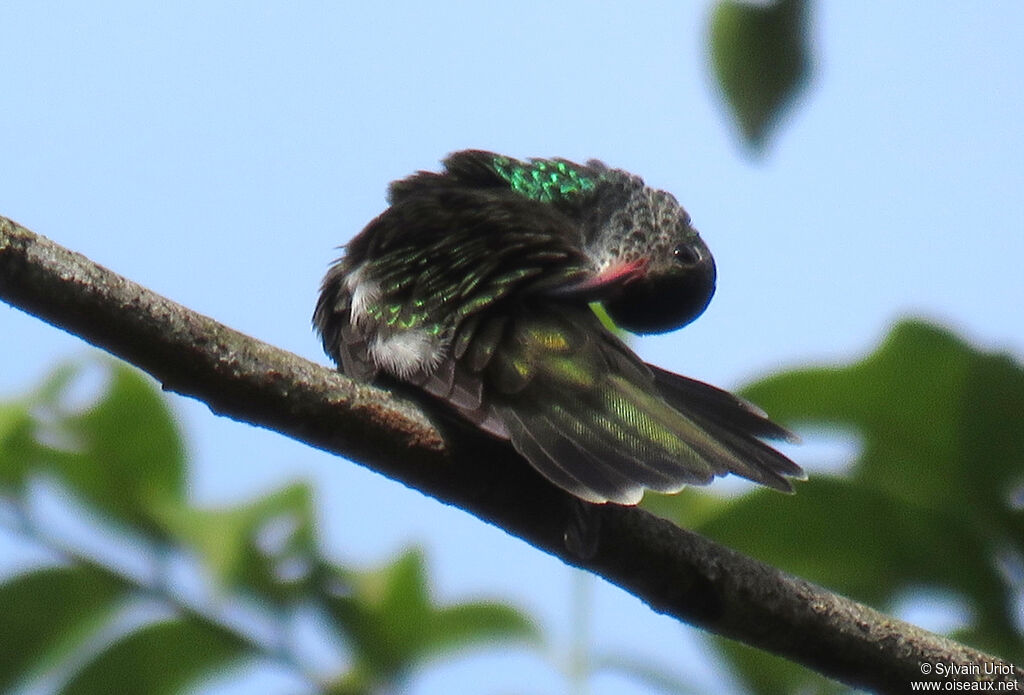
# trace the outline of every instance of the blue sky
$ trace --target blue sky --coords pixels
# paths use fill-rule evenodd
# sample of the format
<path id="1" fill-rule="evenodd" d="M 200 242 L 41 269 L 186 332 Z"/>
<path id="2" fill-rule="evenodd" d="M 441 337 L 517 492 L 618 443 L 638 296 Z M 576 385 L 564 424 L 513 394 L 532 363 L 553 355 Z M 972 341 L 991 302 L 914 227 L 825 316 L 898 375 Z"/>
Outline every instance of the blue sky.
<path id="1" fill-rule="evenodd" d="M 382 209 L 385 184 L 465 147 L 492 149 L 515 156 L 597 157 L 674 193 L 688 209 L 719 263 L 719 292 L 705 316 L 683 331 L 634 343 L 650 362 L 728 387 L 784 366 L 850 360 L 872 348 L 897 316 L 922 315 L 952 326 L 980 345 L 1024 357 L 1024 213 L 1024 7 L 1020 3 L 844 2 L 814 2 L 813 36 L 818 62 L 811 87 L 784 122 L 764 161 L 746 158 L 707 75 L 705 40 L 708 3 L 397 3 L 373 9 L 370 3 L 6 2 L 0 8 L 4 44 L 0 84 L 0 213 L 223 323 L 317 361 L 326 361 L 308 324 L 320 278 L 340 246 Z M 174 397 L 196 462 L 191 489 L 200 504 L 235 503 L 299 477 L 316 481 L 324 540 L 333 556 L 357 563 L 380 562 L 411 542 L 427 547 L 439 599 L 504 596 L 535 614 L 554 637 L 553 651 L 566 647 L 572 573 L 558 562 L 468 516 L 360 468 L 266 432 L 215 417 L 201 404 Z M 612 587 L 595 586 L 595 645 L 653 656 L 680 673 L 692 671 L 691 655 L 701 653 L 687 632 Z M 83 343 L 4 305 L 0 307 L 0 393 L 15 393 L 36 382 L 57 359 L 84 354 Z M 564 692 L 564 682 L 552 667 L 525 653 L 469 660 L 430 671 L 413 692 L 474 688 L 485 671 L 494 691 Z M 266 692 L 294 692 L 285 675 L 261 671 Z M 597 678 L 592 693 L 644 692 L 609 678 Z M 707 687 L 726 688 L 711 671 L 698 674 Z"/>

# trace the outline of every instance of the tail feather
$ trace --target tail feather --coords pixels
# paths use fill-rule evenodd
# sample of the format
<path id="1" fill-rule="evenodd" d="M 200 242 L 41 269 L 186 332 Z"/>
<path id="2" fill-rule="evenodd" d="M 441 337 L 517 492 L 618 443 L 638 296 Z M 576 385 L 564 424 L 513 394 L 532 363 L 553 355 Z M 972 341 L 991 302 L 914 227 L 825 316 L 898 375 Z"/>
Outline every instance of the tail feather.
<path id="1" fill-rule="evenodd" d="M 800 440 L 795 434 L 770 420 L 765 412 L 755 405 L 729 392 L 706 383 L 676 374 L 653 365 L 646 365 L 654 375 L 659 390 L 670 403 L 684 404 L 685 409 L 698 411 L 704 419 L 731 427 L 737 427 L 754 436 L 788 441 L 795 443 Z"/>
<path id="2" fill-rule="evenodd" d="M 591 312 L 559 312 L 527 311 L 510 319 L 501 343 L 482 366 L 487 395 L 514 446 L 543 474 L 556 484 L 589 501 L 636 504 L 645 489 L 675 493 L 686 485 L 706 485 L 714 476 L 732 473 L 780 490 L 791 490 L 786 476 L 801 475 L 800 468 L 758 438 L 792 436 L 748 403 L 713 387 L 654 368 L 640 361 L 626 346 L 601 328 Z"/>
<path id="3" fill-rule="evenodd" d="M 796 442 L 800 439 L 793 433 L 774 422 L 758 407 L 722 389 L 649 365 L 660 393 L 673 408 L 698 422 L 710 435 L 733 451 L 739 464 L 723 472 L 732 472 L 758 483 L 783 491 L 792 492 L 792 486 L 788 478 L 804 479 L 805 475 L 802 469 L 787 457 L 761 440 L 772 439 Z"/>

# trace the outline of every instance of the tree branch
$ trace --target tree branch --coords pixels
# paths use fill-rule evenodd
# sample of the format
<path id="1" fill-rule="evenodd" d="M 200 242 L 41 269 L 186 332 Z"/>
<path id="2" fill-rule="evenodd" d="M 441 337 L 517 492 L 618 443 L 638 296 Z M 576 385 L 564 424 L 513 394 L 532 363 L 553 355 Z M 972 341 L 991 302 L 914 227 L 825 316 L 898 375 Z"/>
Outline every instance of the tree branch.
<path id="1" fill-rule="evenodd" d="M 149 372 L 169 390 L 204 401 L 214 412 L 275 431 L 345 457 L 443 501 L 462 508 L 574 566 L 585 568 L 635 594 L 657 611 L 782 656 L 854 686 L 881 692 L 907 693 L 913 680 L 994 681 L 1024 687 L 1024 669 L 895 619 L 728 549 L 635 507 L 586 505 L 544 481 L 507 445 L 436 413 L 430 406 L 355 382 L 334 371 L 250 338 L 156 294 L 0 216 L 0 298 Z M 962 673 L 951 677 L 926 672 L 922 665 L 953 667 Z"/>

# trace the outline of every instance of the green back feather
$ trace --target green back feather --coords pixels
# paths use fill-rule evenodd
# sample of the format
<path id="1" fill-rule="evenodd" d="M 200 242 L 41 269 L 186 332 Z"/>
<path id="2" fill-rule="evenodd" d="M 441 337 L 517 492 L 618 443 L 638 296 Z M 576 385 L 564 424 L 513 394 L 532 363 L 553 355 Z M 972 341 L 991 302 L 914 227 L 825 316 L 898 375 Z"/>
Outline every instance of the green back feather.
<path id="1" fill-rule="evenodd" d="M 599 179 L 564 160 L 550 160 L 536 159 L 524 162 L 496 154 L 492 160 L 491 165 L 496 174 L 508 183 L 513 190 L 527 198 L 541 202 L 554 202 L 568 199 L 593 190 L 596 186 Z"/>

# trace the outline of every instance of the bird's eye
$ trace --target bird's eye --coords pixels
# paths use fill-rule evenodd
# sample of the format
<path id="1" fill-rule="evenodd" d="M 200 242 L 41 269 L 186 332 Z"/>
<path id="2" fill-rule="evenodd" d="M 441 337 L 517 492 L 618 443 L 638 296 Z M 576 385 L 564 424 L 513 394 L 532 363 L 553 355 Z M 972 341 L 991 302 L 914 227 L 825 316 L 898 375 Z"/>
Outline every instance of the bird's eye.
<path id="1" fill-rule="evenodd" d="M 700 256 L 694 247 L 684 244 L 678 244 L 673 250 L 673 256 L 677 263 L 681 265 L 694 265 L 700 261 Z"/>

